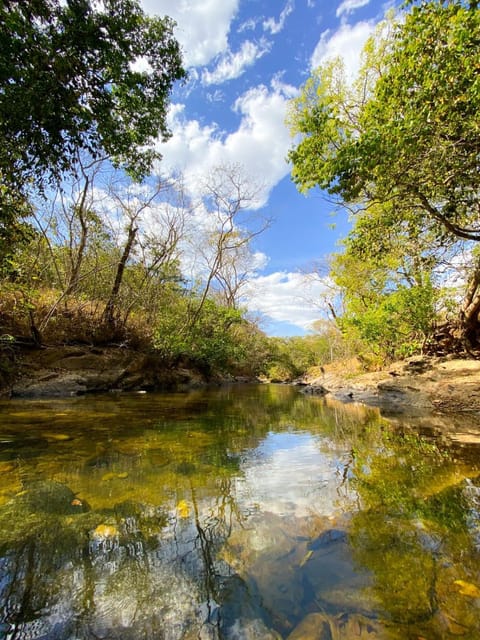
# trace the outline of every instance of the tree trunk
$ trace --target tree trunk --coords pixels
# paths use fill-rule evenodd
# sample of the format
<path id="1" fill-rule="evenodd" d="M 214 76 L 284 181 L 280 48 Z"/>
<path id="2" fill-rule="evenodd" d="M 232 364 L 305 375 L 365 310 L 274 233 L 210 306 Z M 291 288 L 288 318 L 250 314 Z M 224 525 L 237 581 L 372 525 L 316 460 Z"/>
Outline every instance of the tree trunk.
<path id="1" fill-rule="evenodd" d="M 459 315 L 459 330 L 461 338 L 467 351 L 479 351 L 480 347 L 480 328 L 479 324 L 480 302 L 480 258 L 478 258 L 475 265 Z"/>
<path id="2" fill-rule="evenodd" d="M 467 355 L 480 359 L 480 257 L 476 262 L 456 321 L 445 322 L 435 327 L 430 337 L 426 342 L 424 352 L 434 355 L 446 355 L 450 354 Z"/>
<path id="3" fill-rule="evenodd" d="M 122 255 L 118 264 L 114 283 L 103 314 L 103 321 L 112 328 L 115 324 L 115 310 L 117 303 L 118 296 L 122 282 L 124 273 L 138 229 L 135 225 L 131 225 L 128 232 L 127 242 L 126 243 Z"/>

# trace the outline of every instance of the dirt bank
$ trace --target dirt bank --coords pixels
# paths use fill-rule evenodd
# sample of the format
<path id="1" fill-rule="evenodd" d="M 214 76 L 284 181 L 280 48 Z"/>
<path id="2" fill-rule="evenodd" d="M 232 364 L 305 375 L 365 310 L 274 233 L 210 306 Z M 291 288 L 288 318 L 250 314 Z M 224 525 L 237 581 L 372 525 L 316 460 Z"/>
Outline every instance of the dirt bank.
<path id="1" fill-rule="evenodd" d="M 371 373 L 359 373 L 359 366 L 351 366 L 328 365 L 304 380 L 306 392 L 329 394 L 345 402 L 359 402 L 378 407 L 386 414 L 424 415 L 428 413 L 456 413 L 473 414 L 480 413 L 480 361 L 476 360 L 426 357 L 413 357 L 407 360 L 393 364 L 383 371 Z"/>

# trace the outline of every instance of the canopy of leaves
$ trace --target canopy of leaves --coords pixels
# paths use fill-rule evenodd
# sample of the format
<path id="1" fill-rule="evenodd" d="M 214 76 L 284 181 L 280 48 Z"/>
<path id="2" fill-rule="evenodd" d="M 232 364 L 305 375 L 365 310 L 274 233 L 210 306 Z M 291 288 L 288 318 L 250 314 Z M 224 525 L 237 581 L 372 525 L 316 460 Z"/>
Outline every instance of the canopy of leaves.
<path id="1" fill-rule="evenodd" d="M 63 172 L 72 168 L 79 151 L 86 151 L 93 157 L 108 156 L 137 176 L 145 175 L 156 155 L 152 145 L 159 135 L 164 140 L 170 135 L 165 121 L 168 99 L 174 82 L 185 76 L 178 43 L 173 35 L 174 24 L 171 19 L 145 16 L 137 0 L 66 0 L 36 0 L 30 3 L 7 0 L 0 6 L 0 174 L 4 182 L 17 189 L 28 181 L 41 188 L 45 183 L 45 176 L 58 178 Z"/>
<path id="2" fill-rule="evenodd" d="M 414 3 L 404 20 L 397 23 L 392 34 L 383 35 L 389 43 L 377 47 L 377 56 L 367 55 L 360 79 L 365 87 L 362 96 L 358 82 L 354 91 L 348 92 L 339 72 L 329 65 L 316 71 L 294 103 L 291 119 L 292 132 L 300 134 L 301 140 L 290 153 L 294 179 L 303 191 L 317 185 L 338 196 L 346 203 L 395 202 L 397 221 L 413 213 L 422 221 L 434 223 L 438 236 L 445 234 L 480 241 L 480 174 L 477 167 L 480 150 L 480 75 L 479 70 L 480 30 L 480 11 L 475 2 L 469 3 L 454 0 L 447 2 L 437 1 Z"/>

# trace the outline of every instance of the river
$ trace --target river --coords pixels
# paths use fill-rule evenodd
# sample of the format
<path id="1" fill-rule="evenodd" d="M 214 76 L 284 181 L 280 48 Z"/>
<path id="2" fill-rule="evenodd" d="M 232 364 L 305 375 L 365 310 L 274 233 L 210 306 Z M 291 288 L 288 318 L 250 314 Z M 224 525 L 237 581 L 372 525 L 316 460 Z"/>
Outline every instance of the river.
<path id="1" fill-rule="evenodd" d="M 394 639 L 480 638 L 480 439 L 460 443 L 411 420 L 387 420 L 375 409 L 308 396 L 291 387 L 278 385 L 241 385 L 181 394 L 118 394 L 38 401 L 1 401 L 0 412 L 0 637 L 7 639 L 78 640 L 89 639 L 156 640 L 277 639 L 302 640 Z"/>

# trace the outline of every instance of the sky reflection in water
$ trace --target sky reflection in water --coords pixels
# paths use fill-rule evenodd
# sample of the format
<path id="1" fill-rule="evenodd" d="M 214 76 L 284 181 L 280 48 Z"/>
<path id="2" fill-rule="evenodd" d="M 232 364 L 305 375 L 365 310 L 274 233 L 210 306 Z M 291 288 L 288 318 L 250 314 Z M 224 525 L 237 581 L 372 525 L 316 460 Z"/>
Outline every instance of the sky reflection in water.
<path id="1" fill-rule="evenodd" d="M 477 444 L 457 446 L 430 430 L 428 440 L 417 437 L 418 425 L 385 421 L 375 410 L 332 404 L 282 386 L 248 386 L 184 394 L 82 398 L 56 401 L 3 403 L 0 427 L 0 637 L 10 638 L 78 639 L 83 638 L 287 638 L 301 632 L 309 639 L 308 626 L 324 624 L 339 638 L 419 638 L 480 637 L 480 560 L 478 543 L 480 497 Z"/>

